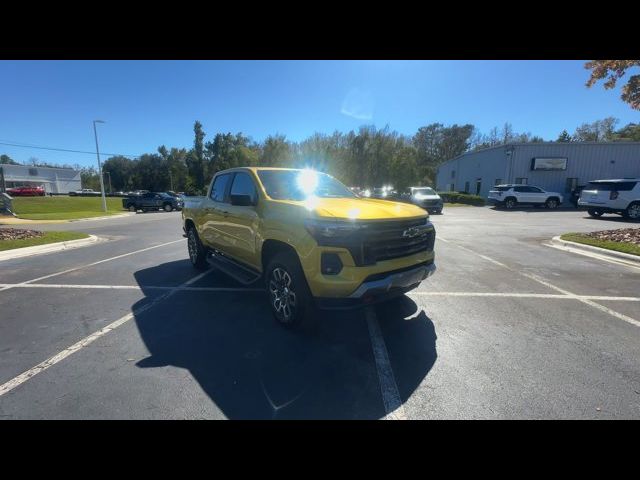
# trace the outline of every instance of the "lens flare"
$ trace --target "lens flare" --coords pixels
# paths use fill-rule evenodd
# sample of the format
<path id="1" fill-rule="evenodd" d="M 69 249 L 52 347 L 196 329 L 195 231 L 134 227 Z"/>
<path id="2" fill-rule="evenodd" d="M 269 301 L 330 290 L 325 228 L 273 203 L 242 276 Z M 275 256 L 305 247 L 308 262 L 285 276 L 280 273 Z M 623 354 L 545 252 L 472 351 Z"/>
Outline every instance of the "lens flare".
<path id="1" fill-rule="evenodd" d="M 306 195 L 310 195 L 315 192 L 318 185 L 318 174 L 314 170 L 308 169 L 304 169 L 298 174 L 297 181 L 297 185 L 300 190 Z"/>

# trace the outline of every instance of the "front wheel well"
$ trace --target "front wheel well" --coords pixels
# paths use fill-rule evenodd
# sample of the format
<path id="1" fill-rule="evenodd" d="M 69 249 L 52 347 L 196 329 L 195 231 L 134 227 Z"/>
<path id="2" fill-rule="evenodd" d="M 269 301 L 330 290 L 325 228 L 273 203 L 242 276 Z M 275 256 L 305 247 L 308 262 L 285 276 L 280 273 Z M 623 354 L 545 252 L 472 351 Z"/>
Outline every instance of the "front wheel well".
<path id="1" fill-rule="evenodd" d="M 299 262 L 299 259 L 296 251 L 291 245 L 281 241 L 272 239 L 268 239 L 263 242 L 261 252 L 261 260 L 263 271 L 265 270 L 270 259 L 276 254 L 280 252 L 286 252 L 292 254 Z"/>
<path id="2" fill-rule="evenodd" d="M 185 232 L 188 232 L 190 229 L 195 228 L 195 224 L 192 219 L 187 219 L 184 224 L 185 228 Z"/>

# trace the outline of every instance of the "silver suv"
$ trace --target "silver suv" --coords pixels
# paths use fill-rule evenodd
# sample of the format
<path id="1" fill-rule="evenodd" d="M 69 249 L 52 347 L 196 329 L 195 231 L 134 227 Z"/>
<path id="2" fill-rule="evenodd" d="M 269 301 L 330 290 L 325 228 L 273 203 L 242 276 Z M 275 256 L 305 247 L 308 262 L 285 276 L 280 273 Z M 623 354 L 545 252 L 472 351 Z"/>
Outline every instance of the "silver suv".
<path id="1" fill-rule="evenodd" d="M 627 218 L 636 220 L 640 219 L 640 178 L 627 178 L 623 179 L 599 180 L 590 182 L 588 186 L 582 191 L 578 203 L 579 207 L 587 208 L 589 214 L 593 217 L 599 217 L 606 213 L 614 213 L 619 214 Z"/>

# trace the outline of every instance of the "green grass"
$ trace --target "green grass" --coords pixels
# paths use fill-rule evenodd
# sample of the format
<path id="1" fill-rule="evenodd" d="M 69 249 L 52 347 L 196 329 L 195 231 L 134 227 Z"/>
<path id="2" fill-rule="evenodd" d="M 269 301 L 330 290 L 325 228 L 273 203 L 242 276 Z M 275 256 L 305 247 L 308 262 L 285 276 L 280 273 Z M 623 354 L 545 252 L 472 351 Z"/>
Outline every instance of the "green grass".
<path id="1" fill-rule="evenodd" d="M 577 233 L 569 233 L 561 235 L 560 239 L 564 240 L 579 243 L 616 251 L 640 256 L 640 246 L 631 243 L 599 240 Z"/>
<path id="2" fill-rule="evenodd" d="M 47 244 L 65 241 L 75 240 L 89 237 L 88 234 L 77 232 L 59 232 L 54 231 L 50 232 L 45 232 L 44 236 L 33 238 L 18 240 L 0 240 L 0 251 Z"/>
<path id="3" fill-rule="evenodd" d="M 101 197 L 72 197 L 60 196 L 58 197 L 18 197 L 13 199 L 13 209 L 17 216 L 24 219 L 35 220 L 65 220 L 96 217 L 121 213 L 123 212 L 122 203 L 122 199 L 117 197 L 106 198 L 108 212 L 102 211 Z"/>

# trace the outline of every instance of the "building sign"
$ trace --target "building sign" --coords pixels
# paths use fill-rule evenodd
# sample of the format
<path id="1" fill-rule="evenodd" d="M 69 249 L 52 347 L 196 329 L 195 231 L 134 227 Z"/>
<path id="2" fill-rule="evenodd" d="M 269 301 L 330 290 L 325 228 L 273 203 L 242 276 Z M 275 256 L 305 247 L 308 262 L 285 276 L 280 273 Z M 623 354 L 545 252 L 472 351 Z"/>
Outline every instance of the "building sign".
<path id="1" fill-rule="evenodd" d="M 567 158 L 541 158 L 532 158 L 531 169 L 532 170 L 553 171 L 558 170 L 566 170 L 567 164 Z"/>

